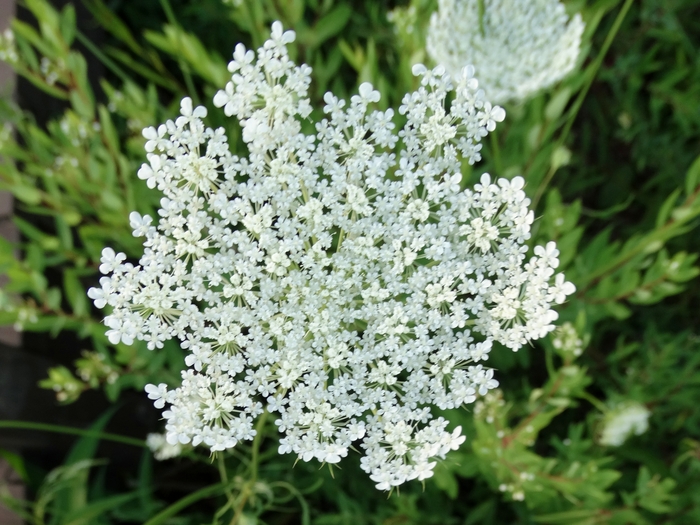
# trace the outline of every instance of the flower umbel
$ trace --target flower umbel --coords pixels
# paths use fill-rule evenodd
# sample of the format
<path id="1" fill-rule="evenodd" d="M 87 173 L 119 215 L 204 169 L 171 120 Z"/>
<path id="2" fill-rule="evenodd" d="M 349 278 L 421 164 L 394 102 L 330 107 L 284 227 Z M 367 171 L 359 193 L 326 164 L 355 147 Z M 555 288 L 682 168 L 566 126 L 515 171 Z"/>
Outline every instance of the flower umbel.
<path id="1" fill-rule="evenodd" d="M 445 409 L 467 404 L 499 385 L 484 362 L 495 340 L 514 349 L 551 331 L 557 315 L 550 307 L 574 291 L 556 271 L 558 251 L 552 242 L 525 259 L 533 216 L 520 179 L 494 181 L 486 174 L 473 189 L 462 189 L 460 161 L 479 161 L 480 140 L 505 117 L 502 109 L 487 102 L 467 67 L 454 79 L 442 69 L 414 68 L 422 87 L 404 97 L 400 110 L 407 124 L 396 131 L 392 111 L 371 110 L 381 94 L 365 82 L 348 102 L 326 93 L 325 118 L 316 124 L 316 134 L 305 134 L 300 123 L 312 113 L 308 96 L 311 68 L 293 64 L 285 47 L 295 36 L 275 22 L 270 39 L 255 53 L 238 44 L 229 67 L 233 78 L 214 98 L 214 104 L 239 120 L 249 155 L 241 158 L 230 153 L 223 129 L 209 130 L 202 121 L 207 112 L 184 98 L 180 118 L 144 132 L 149 161 L 138 174 L 163 193 L 158 219 L 131 214 L 134 235 L 144 237 L 145 252 L 137 267 L 105 248 L 103 266 L 112 273 L 89 293 L 98 307 L 108 305 L 113 309 L 105 320 L 111 342 L 145 340 L 152 349 L 175 337 L 188 352 L 181 386 L 149 385 L 146 389 L 158 408 L 169 405 L 164 413 L 168 443 L 206 444 L 214 452 L 255 437 L 254 419 L 266 409 L 277 414 L 281 453 L 293 453 L 305 461 L 339 462 L 353 443 L 361 440 L 363 468 L 383 491 L 407 481 L 431 477 L 435 462 L 464 441 L 460 428 L 447 430 L 448 420 L 431 416 L 432 405 Z"/>
<path id="2" fill-rule="evenodd" d="M 436 63 L 441 64 L 453 74 L 469 63 L 476 68 L 476 75 L 489 100 L 499 103 L 524 100 L 564 78 L 575 66 L 579 53 L 584 24 L 578 13 L 570 21 L 564 6 L 557 0 L 483 0 L 483 13 L 480 13 L 480 0 L 438 0 L 439 8 L 433 15 L 430 22 L 426 47 L 428 54 Z"/>

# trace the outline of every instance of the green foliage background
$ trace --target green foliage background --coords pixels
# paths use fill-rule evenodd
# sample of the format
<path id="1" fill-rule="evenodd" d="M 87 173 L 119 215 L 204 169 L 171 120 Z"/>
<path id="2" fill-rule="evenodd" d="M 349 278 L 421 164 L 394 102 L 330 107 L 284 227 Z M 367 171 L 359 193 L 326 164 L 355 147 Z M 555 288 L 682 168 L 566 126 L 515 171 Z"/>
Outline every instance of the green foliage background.
<path id="1" fill-rule="evenodd" d="M 33 498 L 27 502 L 13 501 L 0 487 L 2 498 L 31 524 L 174 524 L 229 523 L 397 524 L 688 524 L 700 524 L 700 335 L 697 331 L 700 294 L 698 276 L 700 189 L 700 3 L 696 0 L 571 0 L 566 8 L 582 12 L 587 25 L 579 69 L 550 91 L 520 105 L 506 106 L 507 117 L 484 152 L 484 161 L 464 173 L 473 183 L 483 171 L 506 177 L 523 174 L 537 214 L 533 245 L 556 239 L 561 251 L 561 267 L 578 292 L 562 309 L 559 323 L 569 328 L 517 353 L 498 347 L 491 356 L 502 389 L 476 405 L 449 414 L 450 420 L 466 429 L 467 442 L 436 469 L 424 486 L 412 482 L 389 497 L 376 491 L 360 470 L 357 455 L 332 471 L 277 455 L 272 422 L 263 423 L 255 444 L 211 459 L 203 451 L 188 451 L 173 470 L 155 466 L 147 450 L 132 470 L 124 471 L 97 448 L 101 439 L 143 448 L 143 441 L 103 433 L 113 409 L 85 430 L 0 421 L 0 426 L 80 434 L 63 464 L 41 474 L 31 457 L 0 451 L 27 483 Z M 0 188 L 13 193 L 20 212 L 15 221 L 24 237 L 19 247 L 0 239 L 0 271 L 10 279 L 0 294 L 0 323 L 54 335 L 73 331 L 83 352 L 74 365 L 51 368 L 41 386 L 55 390 L 61 403 L 71 403 L 87 390 L 99 389 L 116 404 L 125 389 L 140 391 L 147 382 L 176 383 L 184 356 L 175 343 L 156 353 L 141 346 L 110 345 L 84 291 L 96 283 L 101 249 L 109 245 L 137 259 L 142 248 L 131 236 L 127 215 L 133 210 L 153 214 L 159 199 L 135 175 L 145 156 L 141 129 L 175 116 L 182 95 L 206 105 L 228 78 L 226 63 L 236 42 L 260 46 L 277 18 L 298 33 L 294 56 L 314 67 L 313 99 L 318 103 L 327 89 L 347 98 L 362 81 L 371 81 L 383 94 L 382 104 L 394 106 L 413 85 L 410 64 L 427 60 L 423 48 L 425 24 L 436 3 L 430 0 L 394 3 L 371 0 L 244 0 L 239 7 L 216 0 L 82 0 L 108 37 L 99 46 L 86 37 L 70 4 L 58 10 L 44 0 L 24 1 L 33 23 L 13 22 L 18 59 L 11 64 L 22 78 L 64 103 L 65 110 L 45 125 L 7 100 L 0 108 L 4 124 L 0 137 Z M 599 435 L 612 411 L 627 402 L 642 403 L 651 413 L 649 430 L 618 447 L 602 446 Z M 233 148 L 241 150 L 240 131 L 210 110 L 210 124 L 226 126 Z M 106 74 L 96 84 L 88 74 L 87 55 L 102 63 Z M 581 355 L 554 341 L 580 340 Z M 192 478 L 199 485 L 178 489 L 173 480 Z M 402 23 L 396 28 L 386 17 L 391 9 Z"/>

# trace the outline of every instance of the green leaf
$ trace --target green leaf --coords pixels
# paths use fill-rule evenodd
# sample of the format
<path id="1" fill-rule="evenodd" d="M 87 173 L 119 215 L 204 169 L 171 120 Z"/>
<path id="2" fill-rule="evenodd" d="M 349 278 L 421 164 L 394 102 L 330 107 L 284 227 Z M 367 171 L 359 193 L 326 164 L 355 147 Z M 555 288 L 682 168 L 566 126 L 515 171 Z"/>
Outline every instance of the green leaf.
<path id="1" fill-rule="evenodd" d="M 73 108 L 77 114 L 91 123 L 95 117 L 95 112 L 93 96 L 89 83 L 87 75 L 87 66 L 83 56 L 72 51 L 68 56 L 67 65 L 74 74 L 73 76 L 77 84 L 77 89 L 71 89 L 69 93 L 69 99 Z"/>
<path id="2" fill-rule="evenodd" d="M 579 509 L 567 511 L 547 514 L 537 515 L 533 517 L 534 521 L 538 523 L 555 524 L 579 524 L 583 523 L 592 524 L 596 522 L 593 521 L 599 512 L 594 509 Z"/>
<path id="3" fill-rule="evenodd" d="M 182 498 L 165 509 L 152 518 L 147 521 L 144 525 L 161 525 L 167 523 L 171 517 L 175 516 L 182 510 L 200 500 L 215 496 L 223 493 L 227 486 L 227 483 L 217 483 L 198 490 Z"/>
<path id="4" fill-rule="evenodd" d="M 51 57 L 55 54 L 53 49 L 32 26 L 15 18 L 12 22 L 12 29 L 19 44 L 20 40 L 25 40 L 38 50 L 40 54 L 49 57 Z"/>
<path id="5" fill-rule="evenodd" d="M 350 5 L 345 3 L 341 3 L 320 19 L 311 29 L 299 36 L 300 41 L 306 44 L 309 48 L 314 49 L 318 47 L 326 41 L 341 32 L 349 21 L 353 11 Z"/>
<path id="6" fill-rule="evenodd" d="M 46 523 L 44 516 L 49 510 L 51 518 L 48 522 L 52 525 L 59 525 L 62 517 L 71 505 L 81 506 L 80 491 L 74 490 L 75 484 L 82 485 L 81 480 L 87 476 L 89 469 L 96 465 L 97 461 L 87 460 L 82 460 L 75 463 L 61 466 L 52 470 L 44 479 L 37 493 L 34 509 L 34 514 L 37 522 L 42 524 Z"/>
<path id="7" fill-rule="evenodd" d="M 108 109 L 103 105 L 99 105 L 98 110 L 102 135 L 104 138 L 107 146 L 112 153 L 116 155 L 120 150 L 120 146 L 119 139 Z"/>
<path id="8" fill-rule="evenodd" d="M 497 503 L 496 498 L 492 497 L 479 504 L 474 508 L 468 512 L 464 525 L 478 525 L 486 523 L 492 523 L 496 512 Z"/>
<path id="9" fill-rule="evenodd" d="M 681 188 L 677 188 L 666 198 L 659 211 L 657 217 L 656 224 L 656 228 L 662 227 L 668 220 L 675 205 L 677 204 L 678 198 L 681 192 Z"/>
<path id="10" fill-rule="evenodd" d="M 15 224 L 23 235 L 29 239 L 45 247 L 50 245 L 53 249 L 58 248 L 59 244 L 58 239 L 45 233 L 29 222 L 19 217 L 15 216 L 13 220 Z"/>
<path id="11" fill-rule="evenodd" d="M 289 0 L 280 3 L 279 6 L 284 12 L 285 25 L 289 25 L 291 27 L 296 27 L 302 23 L 305 6 L 304 0 Z"/>
<path id="12" fill-rule="evenodd" d="M 53 287 L 46 291 L 45 303 L 47 307 L 53 311 L 57 311 L 60 309 L 63 296 L 60 289 L 56 287 Z"/>
<path id="13" fill-rule="evenodd" d="M 45 0 L 25 0 L 26 5 L 32 13 L 43 26 L 53 27 L 58 28 L 59 24 L 59 16 L 57 11 L 52 7 L 50 3 Z"/>
<path id="14" fill-rule="evenodd" d="M 208 50 L 195 35 L 188 33 L 179 27 L 172 25 L 166 25 L 161 33 L 150 31 L 144 33 L 145 38 L 154 46 L 189 64 L 195 72 L 211 84 L 217 86 L 223 86 L 230 77 L 225 61 L 217 54 Z"/>
<path id="15" fill-rule="evenodd" d="M 112 403 L 117 401 L 122 390 L 122 385 L 125 381 L 123 380 L 129 376 L 121 376 L 115 381 L 111 382 L 107 382 L 104 386 L 104 392 L 108 400 Z"/>
<path id="16" fill-rule="evenodd" d="M 338 42 L 338 47 L 346 60 L 358 73 L 362 70 L 365 60 L 364 51 L 359 45 L 354 48 L 344 40 L 340 39 Z"/>
<path id="17" fill-rule="evenodd" d="M 61 244 L 61 249 L 69 252 L 73 250 L 73 235 L 71 230 L 67 222 L 61 215 L 55 217 L 56 231 Z"/>
<path id="18" fill-rule="evenodd" d="M 142 493 L 139 491 L 117 495 L 105 498 L 89 504 L 75 510 L 64 517 L 60 525 L 89 525 L 93 523 L 96 518 L 103 517 L 105 513 L 130 501 L 137 498 Z"/>
<path id="19" fill-rule="evenodd" d="M 82 317 L 89 315 L 89 307 L 85 288 L 80 281 L 77 270 L 68 268 L 64 272 L 64 278 L 63 282 L 66 298 L 71 306 L 72 309 L 75 316 Z"/>
<path id="20" fill-rule="evenodd" d="M 439 464 L 435 467 L 433 479 L 436 486 L 447 494 L 450 499 L 454 499 L 457 497 L 459 488 L 457 480 L 453 472 L 449 469 L 445 462 Z"/>
<path id="21" fill-rule="evenodd" d="M 604 308 L 608 314 L 615 318 L 619 320 L 623 320 L 628 318 L 632 313 L 630 309 L 623 305 L 619 303 L 615 302 L 608 302 L 604 304 Z"/>
<path id="22" fill-rule="evenodd" d="M 53 322 L 49 331 L 50 336 L 53 338 L 57 337 L 59 333 L 69 326 L 69 318 L 62 315 L 55 318 Z"/>
<path id="23" fill-rule="evenodd" d="M 608 519 L 608 525 L 651 525 L 651 523 L 647 520 L 638 512 L 633 509 L 616 509 Z"/>
<path id="24" fill-rule="evenodd" d="M 14 196 L 18 199 L 26 204 L 31 205 L 38 205 L 42 200 L 42 192 L 34 186 L 24 185 L 14 185 L 10 187 Z"/>
<path id="25" fill-rule="evenodd" d="M 688 170 L 686 175 L 685 186 L 686 194 L 690 195 L 694 193 L 700 183 L 700 155 L 694 161 Z"/>
<path id="26" fill-rule="evenodd" d="M 551 121 L 558 119 L 562 114 L 567 104 L 571 97 L 571 88 L 565 87 L 558 91 L 553 95 L 545 108 L 545 117 Z"/>
<path id="27" fill-rule="evenodd" d="M 15 428 L 51 432 L 63 434 L 74 435 L 101 440 L 116 442 L 138 447 L 147 447 L 144 441 L 126 436 L 98 431 L 93 429 L 87 430 L 59 425 L 55 425 L 37 422 L 0 420 L 0 428 Z"/>
<path id="28" fill-rule="evenodd" d="M 153 454 L 150 449 L 145 448 L 143 451 L 139 465 L 138 475 L 139 501 L 141 508 L 145 515 L 153 515 L 153 509 L 157 506 L 150 488 L 153 484 Z"/>
<path id="29" fill-rule="evenodd" d="M 117 48 L 107 48 L 106 53 L 149 81 L 172 92 L 178 90 L 177 84 L 171 79 L 156 71 L 150 66 L 136 60 L 129 54 Z"/>
<path id="30" fill-rule="evenodd" d="M 108 31 L 115 37 L 123 42 L 136 54 L 142 54 L 142 48 L 133 36 L 129 29 L 119 17 L 101 0 L 83 0 L 84 5 L 88 8 L 97 21 Z"/>
<path id="31" fill-rule="evenodd" d="M 28 68 L 31 71 L 36 71 L 40 69 L 40 64 L 36 53 L 32 46 L 24 39 L 19 37 L 16 34 L 16 43 L 19 55 L 24 66 Z M 25 75 L 26 73 L 17 68 L 19 73 Z M 13 28 L 16 21 L 13 19 Z"/>
<path id="32" fill-rule="evenodd" d="M 56 493 L 55 502 L 57 510 L 51 523 L 60 524 L 54 520 L 59 516 L 64 518 L 78 511 L 87 505 L 88 497 L 88 483 L 89 469 L 83 469 L 70 479 L 68 483 Z M 97 450 L 99 439 L 96 435 L 82 437 L 76 441 L 64 461 L 64 465 L 68 467 L 91 461 Z M 117 407 L 112 407 L 101 416 L 89 429 L 95 432 L 100 432 L 110 419 Z M 90 525 L 87 521 L 74 522 L 74 525 Z"/>
<path id="33" fill-rule="evenodd" d="M 71 46 L 76 34 L 76 15 L 74 7 L 70 4 L 67 4 L 60 13 L 60 32 L 67 46 Z"/>
<path id="34" fill-rule="evenodd" d="M 676 487 L 676 482 L 670 478 L 666 478 L 661 480 L 659 475 L 652 476 L 646 466 L 641 466 L 637 480 L 637 492 L 639 505 L 643 508 L 651 512 L 658 514 L 663 514 L 669 512 L 671 508 L 669 504 L 675 497 L 670 493 Z"/>
<path id="35" fill-rule="evenodd" d="M 20 477 L 26 484 L 29 480 L 29 479 L 25 465 L 24 460 L 20 455 L 5 449 L 0 448 L 0 457 L 4 459 L 10 466 Z"/>
<path id="36" fill-rule="evenodd" d="M 111 407 L 88 428 L 92 433 L 83 436 L 74 444 L 64 462 L 67 465 L 81 460 L 93 458 L 99 444 L 100 439 L 99 434 L 117 409 L 117 407 Z"/>

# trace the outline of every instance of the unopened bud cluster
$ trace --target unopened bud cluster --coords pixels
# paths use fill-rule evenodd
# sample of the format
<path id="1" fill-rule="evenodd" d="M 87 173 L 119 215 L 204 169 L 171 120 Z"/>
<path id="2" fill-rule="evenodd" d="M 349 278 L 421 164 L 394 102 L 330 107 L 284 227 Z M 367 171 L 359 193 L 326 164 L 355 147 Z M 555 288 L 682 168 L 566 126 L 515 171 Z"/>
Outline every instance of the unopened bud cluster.
<path id="1" fill-rule="evenodd" d="M 19 58 L 16 45 L 15 38 L 13 31 L 8 28 L 3 31 L 0 35 L 0 61 L 6 62 L 10 64 L 14 64 L 18 62 Z"/>

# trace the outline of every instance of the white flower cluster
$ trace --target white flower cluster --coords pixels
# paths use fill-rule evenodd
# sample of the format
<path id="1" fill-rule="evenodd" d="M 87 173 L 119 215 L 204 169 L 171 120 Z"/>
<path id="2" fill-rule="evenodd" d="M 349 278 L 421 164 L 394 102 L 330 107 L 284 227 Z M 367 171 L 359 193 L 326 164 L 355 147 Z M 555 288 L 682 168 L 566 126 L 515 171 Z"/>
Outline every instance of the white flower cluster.
<path id="1" fill-rule="evenodd" d="M 326 93 L 325 118 L 315 125 L 315 134 L 304 133 L 302 123 L 312 113 L 307 93 L 312 69 L 292 63 L 285 48 L 295 37 L 275 22 L 271 37 L 256 54 L 238 44 L 229 67 L 233 78 L 213 101 L 240 122 L 249 153 L 246 158 L 230 154 L 223 129 L 213 130 L 202 124 L 207 111 L 184 98 L 178 120 L 144 130 L 149 161 L 138 173 L 151 186 L 164 192 L 158 219 L 131 213 L 134 235 L 144 237 L 145 252 L 137 267 L 109 248 L 103 250 L 101 288 L 88 291 L 98 308 L 113 308 L 105 320 L 112 343 L 145 340 L 152 349 L 175 337 L 188 352 L 180 388 L 149 384 L 146 389 L 157 408 L 165 407 L 167 441 L 207 445 L 214 452 L 255 436 L 253 422 L 265 409 L 277 414 L 281 453 L 293 453 L 302 459 L 336 464 L 359 439 L 365 452 L 361 465 L 382 490 L 431 475 L 436 460 L 465 441 L 460 428 L 447 431 L 448 420 L 431 416 L 431 406 L 447 409 L 470 403 L 499 384 L 482 364 L 496 340 L 514 349 L 551 331 L 557 315 L 550 307 L 574 291 L 555 270 L 558 263 L 555 243 L 535 249 L 535 257 L 525 260 L 532 216 L 521 178 L 493 181 L 485 174 L 472 191 L 461 189 L 460 161 L 477 162 L 481 139 L 504 118 L 504 110 L 487 102 L 467 67 L 454 81 L 441 69 L 414 68 L 423 85 L 403 98 L 404 127 L 396 132 L 392 112 L 369 109 L 381 96 L 366 82 L 349 102 Z"/>
<path id="2" fill-rule="evenodd" d="M 454 73 L 469 63 L 476 68 L 477 77 L 489 100 L 502 103 L 512 100 L 521 101 L 561 80 L 574 68 L 579 54 L 584 24 L 578 13 L 570 21 L 563 4 L 556 0 L 439 0 L 439 9 L 431 16 L 426 47 L 429 55 L 436 63 L 444 65 L 448 72 Z M 483 13 L 479 10 L 483 1 Z"/>
<path id="3" fill-rule="evenodd" d="M 159 461 L 164 461 L 181 455 L 184 446 L 178 442 L 173 444 L 167 441 L 166 436 L 161 433 L 148 433 L 146 440 L 146 444 L 153 454 L 155 459 Z"/>
<path id="4" fill-rule="evenodd" d="M 628 402 L 617 407 L 607 414 L 604 421 L 601 435 L 599 439 L 600 444 L 606 446 L 621 446 L 631 435 L 642 435 L 648 428 L 648 419 L 650 415 L 650 411 L 642 404 L 635 402 Z"/>
<path id="5" fill-rule="evenodd" d="M 14 64 L 18 62 L 19 58 L 16 45 L 14 34 L 11 29 L 7 28 L 0 35 L 0 61 L 6 62 L 10 64 Z"/>
<path id="6" fill-rule="evenodd" d="M 397 32 L 402 33 L 411 34 L 416 31 L 418 19 L 418 12 L 415 5 L 411 5 L 407 7 L 398 7 L 387 13 L 387 20 L 393 24 Z"/>
<path id="7" fill-rule="evenodd" d="M 565 322 L 554 331 L 552 338 L 552 343 L 555 349 L 564 355 L 569 354 L 570 357 L 579 357 L 583 352 L 584 342 L 579 336 L 573 324 L 569 322 Z"/>

